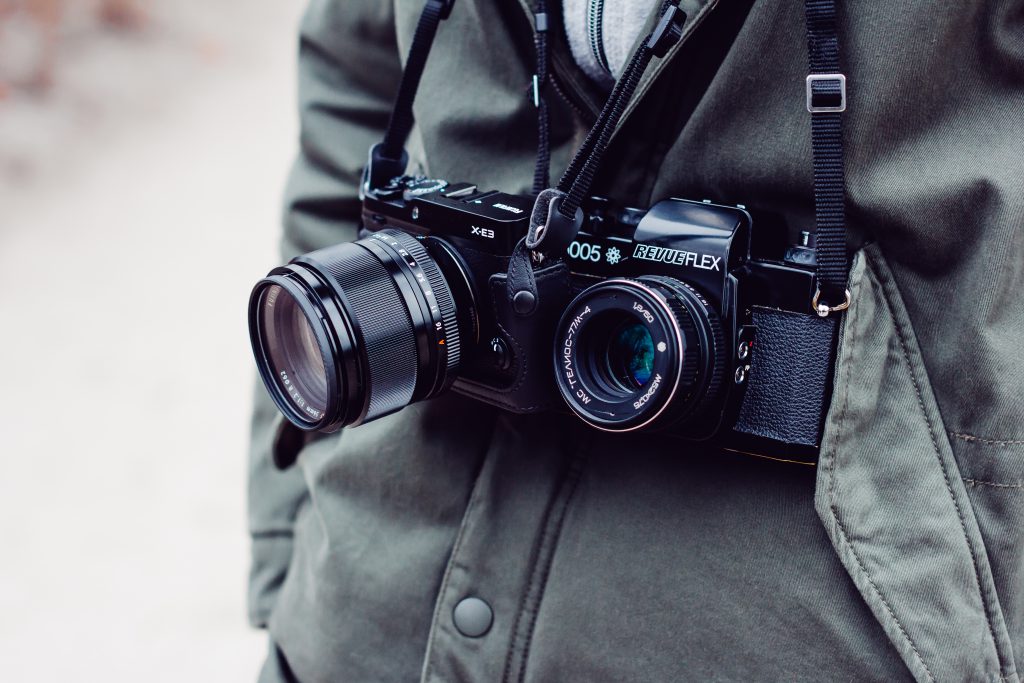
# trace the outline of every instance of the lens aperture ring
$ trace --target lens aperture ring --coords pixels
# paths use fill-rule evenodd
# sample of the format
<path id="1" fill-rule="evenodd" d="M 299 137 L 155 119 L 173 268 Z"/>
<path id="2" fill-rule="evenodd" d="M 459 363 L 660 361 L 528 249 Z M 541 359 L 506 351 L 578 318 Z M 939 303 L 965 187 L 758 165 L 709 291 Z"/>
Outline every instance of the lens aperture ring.
<path id="1" fill-rule="evenodd" d="M 451 291 L 435 260 L 429 256 L 423 244 L 412 236 L 396 231 L 388 231 L 391 236 L 396 236 L 405 249 L 411 254 L 427 278 L 428 286 L 424 293 L 428 300 L 433 300 L 431 311 L 440 321 L 442 328 L 435 327 L 437 338 L 436 346 L 446 355 L 446 374 L 451 378 L 459 366 L 461 358 L 461 346 L 456 307 Z"/>

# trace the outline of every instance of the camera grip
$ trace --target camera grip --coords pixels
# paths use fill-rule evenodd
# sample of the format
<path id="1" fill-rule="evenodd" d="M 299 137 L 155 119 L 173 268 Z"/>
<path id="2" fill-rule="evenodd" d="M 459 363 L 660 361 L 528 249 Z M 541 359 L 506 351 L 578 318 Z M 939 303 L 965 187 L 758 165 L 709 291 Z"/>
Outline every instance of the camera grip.
<path id="1" fill-rule="evenodd" d="M 735 426 L 735 431 L 790 444 L 818 447 L 830 398 L 837 328 L 835 319 L 755 306 L 751 312 L 756 331 L 748 383 Z"/>

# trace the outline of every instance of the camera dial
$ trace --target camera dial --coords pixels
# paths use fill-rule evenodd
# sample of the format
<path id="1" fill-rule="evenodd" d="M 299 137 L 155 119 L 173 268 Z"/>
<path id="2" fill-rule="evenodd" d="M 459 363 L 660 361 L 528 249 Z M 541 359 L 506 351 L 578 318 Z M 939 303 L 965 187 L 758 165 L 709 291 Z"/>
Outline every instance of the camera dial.
<path id="1" fill-rule="evenodd" d="M 588 288 L 578 295 L 568 307 L 556 330 L 555 369 L 558 389 L 570 408 L 589 424 L 605 431 L 624 432 L 649 427 L 663 427 L 706 415 L 720 397 L 722 371 L 727 355 L 718 315 L 698 292 L 680 281 L 668 277 L 644 276 L 634 279 L 609 279 Z"/>

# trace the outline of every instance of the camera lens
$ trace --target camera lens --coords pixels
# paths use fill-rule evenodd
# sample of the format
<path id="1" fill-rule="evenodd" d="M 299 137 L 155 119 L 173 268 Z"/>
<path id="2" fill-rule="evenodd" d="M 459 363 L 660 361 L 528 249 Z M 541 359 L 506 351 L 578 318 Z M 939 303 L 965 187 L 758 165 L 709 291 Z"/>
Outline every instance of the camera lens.
<path id="1" fill-rule="evenodd" d="M 558 326 L 555 351 L 556 379 L 560 391 L 570 408 L 591 425 L 609 431 L 631 431 L 646 427 L 664 427 L 705 416 L 720 396 L 722 370 L 727 353 L 717 314 L 703 297 L 688 285 L 669 277 L 645 276 L 635 279 L 609 279 L 582 291 L 568 307 Z"/>
<path id="2" fill-rule="evenodd" d="M 372 420 L 445 390 L 455 380 L 464 348 L 476 333 L 476 309 L 467 269 L 452 248 L 438 238 L 418 239 L 398 230 L 383 230 L 357 242 L 345 243 L 306 254 L 277 269 L 256 285 L 250 299 L 250 336 L 260 375 L 281 412 L 295 425 L 306 430 L 327 431 Z"/>

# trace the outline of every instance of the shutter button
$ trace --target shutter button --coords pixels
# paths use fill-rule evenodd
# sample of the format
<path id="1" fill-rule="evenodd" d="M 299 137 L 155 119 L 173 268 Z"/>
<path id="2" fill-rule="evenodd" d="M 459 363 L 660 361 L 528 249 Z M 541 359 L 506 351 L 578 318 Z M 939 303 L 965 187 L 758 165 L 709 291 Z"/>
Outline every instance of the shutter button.
<path id="1" fill-rule="evenodd" d="M 493 613 L 491 607 L 484 601 L 475 597 L 469 597 L 460 601 L 453 610 L 453 621 L 459 632 L 468 637 L 475 638 L 485 635 L 489 630 L 493 621 Z"/>

